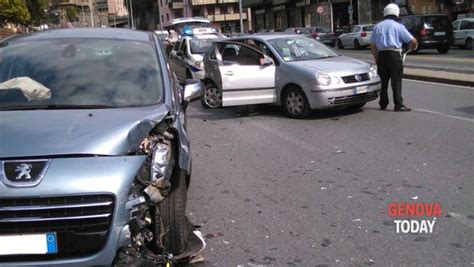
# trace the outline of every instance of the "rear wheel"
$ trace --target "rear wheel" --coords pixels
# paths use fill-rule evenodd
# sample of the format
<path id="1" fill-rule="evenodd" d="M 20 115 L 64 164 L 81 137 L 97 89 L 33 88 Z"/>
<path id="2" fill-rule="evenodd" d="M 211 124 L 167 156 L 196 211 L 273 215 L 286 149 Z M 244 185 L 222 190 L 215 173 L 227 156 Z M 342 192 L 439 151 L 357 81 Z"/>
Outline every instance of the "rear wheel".
<path id="1" fill-rule="evenodd" d="M 337 47 L 340 49 L 344 49 L 344 47 L 340 39 L 338 39 L 337 43 Z"/>
<path id="2" fill-rule="evenodd" d="M 282 105 L 286 113 L 289 117 L 294 118 L 300 119 L 308 117 L 311 111 L 310 107 L 305 94 L 300 88 L 296 87 L 292 87 L 287 90 L 284 94 L 282 101 Z"/>
<path id="3" fill-rule="evenodd" d="M 466 40 L 465 49 L 471 50 L 473 49 L 472 44 L 472 40 L 473 39 L 469 38 Z"/>
<path id="4" fill-rule="evenodd" d="M 182 171 L 177 171 L 176 177 L 174 177 L 171 186 L 171 193 L 157 205 L 159 211 L 156 215 L 155 221 L 159 221 L 159 216 L 161 216 L 161 220 L 163 223 L 164 232 L 159 231 L 162 236 L 162 245 L 166 248 L 168 252 L 174 255 L 178 255 L 184 252 L 186 248 L 188 237 L 187 235 L 188 231 L 188 224 L 186 216 L 187 186 L 185 173 Z M 162 226 L 157 226 L 159 230 Z"/>
<path id="5" fill-rule="evenodd" d="M 448 46 L 439 46 L 441 47 L 437 47 L 437 51 L 441 54 L 445 54 L 449 51 L 450 47 Z"/>
<path id="6" fill-rule="evenodd" d="M 205 85 L 205 91 L 201 99 L 201 103 L 204 108 L 207 109 L 214 109 L 218 108 L 222 106 L 222 92 L 214 83 L 210 83 Z"/>

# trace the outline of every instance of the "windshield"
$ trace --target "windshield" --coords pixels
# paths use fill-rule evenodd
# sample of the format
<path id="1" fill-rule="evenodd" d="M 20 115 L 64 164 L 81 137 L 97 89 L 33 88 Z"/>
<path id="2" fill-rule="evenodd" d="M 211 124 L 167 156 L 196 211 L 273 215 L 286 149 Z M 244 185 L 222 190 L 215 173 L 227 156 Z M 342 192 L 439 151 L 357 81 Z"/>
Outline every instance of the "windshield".
<path id="1" fill-rule="evenodd" d="M 373 31 L 374 26 L 364 26 L 363 29 L 363 31 Z"/>
<path id="2" fill-rule="evenodd" d="M 190 40 L 190 44 L 191 54 L 205 54 L 212 48 L 213 42 L 214 39 L 200 39 L 194 38 Z"/>
<path id="3" fill-rule="evenodd" d="M 161 100 L 163 93 L 162 77 L 155 48 L 151 44 L 133 41 L 78 38 L 16 43 L 12 45 L 7 44 L 0 48 L 0 108 L 34 106 L 40 105 L 57 107 L 66 106 L 70 107 L 93 106 L 114 107 L 137 106 L 155 104 Z"/>
<path id="4" fill-rule="evenodd" d="M 286 38 L 281 38 L 269 40 L 269 42 L 282 58 L 284 61 L 288 62 L 295 61 L 312 60 L 325 58 L 338 56 L 338 54 L 329 48 L 322 44 L 312 39 L 304 37 L 284 37 Z"/>
<path id="5" fill-rule="evenodd" d="M 449 20 L 447 17 L 443 16 L 425 16 L 425 20 L 426 28 L 439 29 L 448 29 L 450 24 Z"/>
<path id="6" fill-rule="evenodd" d="M 328 28 L 320 27 L 318 28 L 316 28 L 315 31 L 319 33 L 330 33 L 329 29 Z"/>

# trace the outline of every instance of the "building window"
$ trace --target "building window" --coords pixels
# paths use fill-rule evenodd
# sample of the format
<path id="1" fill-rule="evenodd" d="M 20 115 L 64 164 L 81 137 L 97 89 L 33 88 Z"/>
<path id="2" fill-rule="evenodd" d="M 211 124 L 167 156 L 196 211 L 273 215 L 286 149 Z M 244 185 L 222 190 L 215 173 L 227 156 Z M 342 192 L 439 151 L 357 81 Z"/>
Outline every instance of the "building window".
<path id="1" fill-rule="evenodd" d="M 161 20 L 164 21 L 164 18 L 162 14 L 161 16 Z"/>
<path id="2" fill-rule="evenodd" d="M 234 13 L 234 9 L 233 6 L 228 6 L 227 9 L 227 14 L 233 14 Z"/>
<path id="3" fill-rule="evenodd" d="M 219 7 L 215 7 L 214 12 L 215 15 L 219 15 L 220 13 L 220 8 Z"/>
<path id="4" fill-rule="evenodd" d="M 166 14 L 167 21 L 169 21 L 169 13 Z"/>

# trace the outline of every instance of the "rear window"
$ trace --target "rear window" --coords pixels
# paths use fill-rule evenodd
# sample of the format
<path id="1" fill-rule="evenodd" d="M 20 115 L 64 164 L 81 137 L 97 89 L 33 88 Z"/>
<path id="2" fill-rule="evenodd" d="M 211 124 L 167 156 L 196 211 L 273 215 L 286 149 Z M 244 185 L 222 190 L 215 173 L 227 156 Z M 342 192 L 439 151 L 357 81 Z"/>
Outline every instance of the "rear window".
<path id="1" fill-rule="evenodd" d="M 425 16 L 425 23 L 427 27 L 427 28 L 440 29 L 445 29 L 450 27 L 450 23 L 448 18 L 444 16 Z"/>
<path id="2" fill-rule="evenodd" d="M 374 26 L 364 26 L 363 29 L 363 31 L 373 31 Z"/>

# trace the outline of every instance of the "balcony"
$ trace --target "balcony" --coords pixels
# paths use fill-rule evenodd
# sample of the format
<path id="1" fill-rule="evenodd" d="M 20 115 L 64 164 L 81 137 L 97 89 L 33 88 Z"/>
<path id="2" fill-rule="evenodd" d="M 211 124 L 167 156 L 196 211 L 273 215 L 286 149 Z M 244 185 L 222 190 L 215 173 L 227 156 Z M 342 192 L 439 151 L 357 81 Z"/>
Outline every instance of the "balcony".
<path id="1" fill-rule="evenodd" d="M 238 0 L 217 0 L 219 4 L 224 3 L 237 3 L 240 1 Z"/>
<path id="2" fill-rule="evenodd" d="M 192 4 L 193 6 L 202 5 L 208 5 L 217 4 L 217 0 L 192 0 Z"/>
<path id="3" fill-rule="evenodd" d="M 184 4 L 181 0 L 181 2 L 170 2 L 169 4 L 169 8 L 172 9 L 182 9 L 184 8 Z"/>
<path id="4" fill-rule="evenodd" d="M 210 20 L 212 22 L 231 21 L 240 20 L 240 17 L 238 13 L 233 13 L 235 14 L 225 14 L 211 15 L 207 15 L 206 18 Z M 247 18 L 247 14 L 243 12 L 242 17 L 245 21 Z"/>

